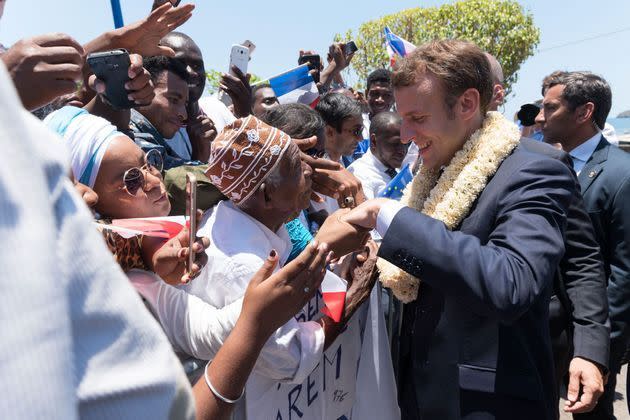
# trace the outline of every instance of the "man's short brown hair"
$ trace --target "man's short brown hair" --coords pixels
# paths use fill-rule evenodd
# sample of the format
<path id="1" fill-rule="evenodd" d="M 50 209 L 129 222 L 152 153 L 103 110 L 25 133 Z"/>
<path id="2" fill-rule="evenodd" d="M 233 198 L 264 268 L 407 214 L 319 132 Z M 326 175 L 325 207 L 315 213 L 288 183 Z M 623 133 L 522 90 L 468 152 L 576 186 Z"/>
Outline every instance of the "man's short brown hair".
<path id="1" fill-rule="evenodd" d="M 450 40 L 438 40 L 422 44 L 402 60 L 399 66 L 393 71 L 392 82 L 394 88 L 410 86 L 416 83 L 419 75 L 429 73 L 438 78 L 442 83 L 445 93 L 445 100 L 448 108 L 452 109 L 458 97 L 462 95 L 468 88 L 475 88 L 480 94 L 480 110 L 485 113 L 492 98 L 493 90 L 492 77 L 488 60 L 481 49 L 473 43 L 466 41 L 454 39 Z"/>

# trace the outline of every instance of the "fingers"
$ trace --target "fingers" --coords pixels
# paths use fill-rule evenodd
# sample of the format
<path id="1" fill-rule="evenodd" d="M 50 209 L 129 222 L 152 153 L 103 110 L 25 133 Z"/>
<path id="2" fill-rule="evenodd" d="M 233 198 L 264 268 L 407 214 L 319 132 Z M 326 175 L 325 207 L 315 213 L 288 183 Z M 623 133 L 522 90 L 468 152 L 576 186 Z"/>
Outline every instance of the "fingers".
<path id="1" fill-rule="evenodd" d="M 571 403 L 575 403 L 578 399 L 580 385 L 581 371 L 570 371 L 570 375 L 567 393 L 567 400 Z"/>
<path id="2" fill-rule="evenodd" d="M 71 47 L 77 51 L 81 55 L 85 54 L 84 50 L 80 43 L 73 38 L 66 34 L 62 33 L 50 33 L 33 37 L 31 40 L 37 44 L 43 47 L 51 47 L 66 46 Z"/>
<path id="3" fill-rule="evenodd" d="M 304 139 L 297 139 L 293 138 L 292 140 L 298 147 L 301 151 L 305 151 L 313 147 L 317 144 L 317 137 L 315 136 L 311 136 L 311 137 Z"/>
<path id="4" fill-rule="evenodd" d="M 302 152 L 300 155 L 302 161 L 306 163 L 314 169 L 319 169 L 325 171 L 333 171 L 343 169 L 340 163 L 336 162 L 326 159 L 318 159 L 310 156 Z"/>
<path id="5" fill-rule="evenodd" d="M 276 251 L 272 250 L 260 269 L 259 269 L 250 282 L 250 284 L 255 285 L 260 284 L 272 275 L 278 263 L 278 255 Z"/>
<path id="6" fill-rule="evenodd" d="M 322 267 L 325 267 L 326 259 L 328 252 L 328 246 L 326 243 L 322 243 L 317 247 L 317 251 L 314 256 L 311 260 L 309 265 L 307 271 L 311 273 L 316 273 L 321 270 Z"/>

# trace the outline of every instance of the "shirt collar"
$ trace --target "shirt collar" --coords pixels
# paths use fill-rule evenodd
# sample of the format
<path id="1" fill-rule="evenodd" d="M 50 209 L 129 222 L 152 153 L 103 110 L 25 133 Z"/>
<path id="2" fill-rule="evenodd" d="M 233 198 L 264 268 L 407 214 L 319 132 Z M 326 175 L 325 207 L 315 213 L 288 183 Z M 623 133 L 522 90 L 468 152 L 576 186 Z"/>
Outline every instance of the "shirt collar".
<path id="1" fill-rule="evenodd" d="M 213 229 L 219 229 L 223 234 L 216 235 L 220 232 L 213 232 L 213 237 L 219 239 L 219 247 L 228 254 L 242 252 L 245 244 L 254 244 L 263 252 L 268 254 L 274 248 L 278 254 L 280 265 L 284 265 L 291 251 L 291 241 L 285 226 L 283 224 L 277 232 L 272 231 L 260 222 L 240 209 L 229 200 L 219 202 L 214 211 L 215 222 Z"/>
<path id="2" fill-rule="evenodd" d="M 366 159 L 366 163 L 368 163 L 372 165 L 379 171 L 383 172 L 384 174 L 388 167 L 379 160 L 371 151 L 372 150 L 368 150 L 363 156 L 362 159 Z"/>
<path id="3" fill-rule="evenodd" d="M 602 134 L 599 130 L 595 135 L 578 146 L 569 152 L 570 156 L 575 160 L 585 163 L 589 160 L 596 148 L 599 143 Z"/>

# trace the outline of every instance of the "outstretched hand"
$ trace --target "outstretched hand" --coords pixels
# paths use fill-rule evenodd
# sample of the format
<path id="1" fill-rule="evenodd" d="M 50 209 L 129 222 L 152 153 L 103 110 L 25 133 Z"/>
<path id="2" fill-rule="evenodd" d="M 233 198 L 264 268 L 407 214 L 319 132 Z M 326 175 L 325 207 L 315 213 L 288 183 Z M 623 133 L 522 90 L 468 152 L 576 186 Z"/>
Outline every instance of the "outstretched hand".
<path id="1" fill-rule="evenodd" d="M 82 79 L 83 58 L 84 50 L 78 42 L 69 36 L 61 33 L 51 33 L 20 40 L 5 52 L 1 57 L 14 83 L 24 107 L 28 110 L 36 109 L 51 102 L 58 97 L 76 91 L 78 82 Z"/>
<path id="2" fill-rule="evenodd" d="M 300 310 L 316 293 L 324 277 L 327 265 L 332 257 L 326 244 L 312 241 L 299 256 L 277 272 L 273 273 L 278 263 L 277 253 L 273 251 L 252 279 L 245 293 L 241 315 L 243 319 L 256 323 L 258 333 L 268 335 L 284 324 Z"/>
<path id="3" fill-rule="evenodd" d="M 172 57 L 176 54 L 173 49 L 165 46 L 159 45 L 160 40 L 167 34 L 171 32 L 184 23 L 192 16 L 192 10 L 196 7 L 192 4 L 185 4 L 174 8 L 169 1 L 154 10 L 146 18 L 113 31 L 112 36 L 117 39 L 117 44 L 131 52 L 139 54 L 143 56 L 149 56 L 162 55 Z"/>

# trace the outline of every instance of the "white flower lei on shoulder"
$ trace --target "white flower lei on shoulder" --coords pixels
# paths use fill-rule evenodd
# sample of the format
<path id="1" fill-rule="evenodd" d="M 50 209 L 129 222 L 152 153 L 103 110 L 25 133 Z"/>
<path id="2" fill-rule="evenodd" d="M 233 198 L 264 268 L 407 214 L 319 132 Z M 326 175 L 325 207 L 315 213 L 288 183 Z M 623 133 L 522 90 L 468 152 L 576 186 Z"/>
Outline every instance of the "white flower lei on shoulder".
<path id="1" fill-rule="evenodd" d="M 478 129 L 455 155 L 438 180 L 438 171 L 422 167 L 409 185 L 405 188 L 401 203 L 435 219 L 442 221 L 450 231 L 457 227 L 468 214 L 473 204 L 503 161 L 519 143 L 520 135 L 517 126 L 506 119 L 499 112 L 489 112 L 484 120 L 482 127 Z M 411 302 L 417 298 L 420 280 L 383 259 L 379 259 L 380 280 L 384 286 L 390 288 L 396 297 L 404 303 Z"/>

